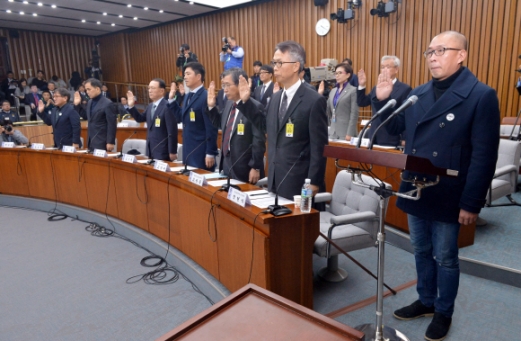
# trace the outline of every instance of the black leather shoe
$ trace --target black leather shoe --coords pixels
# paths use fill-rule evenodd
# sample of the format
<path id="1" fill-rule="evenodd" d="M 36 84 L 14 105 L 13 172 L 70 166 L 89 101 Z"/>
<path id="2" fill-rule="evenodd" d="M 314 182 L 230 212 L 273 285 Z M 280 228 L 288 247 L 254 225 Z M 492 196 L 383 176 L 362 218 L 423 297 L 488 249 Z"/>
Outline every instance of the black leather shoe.
<path id="1" fill-rule="evenodd" d="M 421 317 L 434 315 L 435 310 L 434 306 L 430 307 L 425 306 L 419 299 L 410 305 L 397 310 L 394 312 L 393 316 L 398 319 L 407 321 Z"/>
<path id="2" fill-rule="evenodd" d="M 431 341 L 440 341 L 444 339 L 447 335 L 451 325 L 452 318 L 447 317 L 441 314 L 442 313 L 435 312 L 434 316 L 432 321 L 428 327 L 425 335 L 425 339 Z"/>

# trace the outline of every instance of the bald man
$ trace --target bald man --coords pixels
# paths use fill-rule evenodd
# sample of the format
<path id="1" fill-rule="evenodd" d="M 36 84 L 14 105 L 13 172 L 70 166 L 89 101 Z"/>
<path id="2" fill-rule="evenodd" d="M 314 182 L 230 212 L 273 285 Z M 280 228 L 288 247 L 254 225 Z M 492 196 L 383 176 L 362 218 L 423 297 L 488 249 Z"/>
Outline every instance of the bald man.
<path id="1" fill-rule="evenodd" d="M 458 171 L 457 177 L 441 177 L 439 184 L 423 190 L 420 199 L 416 201 L 398 198 L 397 206 L 408 214 L 409 229 L 416 263 L 418 300 L 411 304 L 394 312 L 394 317 L 405 321 L 426 316 L 434 316 L 426 331 L 425 340 L 443 340 L 449 331 L 459 284 L 458 237 L 460 225 L 467 225 L 476 221 L 478 215 L 486 200 L 486 195 L 494 173 L 498 151 L 500 117 L 498 99 L 495 90 L 480 82 L 463 64 L 467 56 L 467 38 L 459 32 L 448 31 L 435 36 L 423 54 L 433 79 L 427 83 L 416 88 L 409 94 L 418 96 L 417 103 L 390 121 L 386 128 L 391 135 L 405 132 L 405 153 L 428 159 L 436 166 Z M 385 69 L 379 77 L 373 104 L 379 111 L 387 102 L 394 85 Z M 403 179 L 415 177 L 435 180 L 432 176 L 404 171 Z M 410 182 L 401 182 L 400 192 L 407 192 L 414 188 Z M 392 110 L 388 110 L 383 119 L 387 118 Z"/>

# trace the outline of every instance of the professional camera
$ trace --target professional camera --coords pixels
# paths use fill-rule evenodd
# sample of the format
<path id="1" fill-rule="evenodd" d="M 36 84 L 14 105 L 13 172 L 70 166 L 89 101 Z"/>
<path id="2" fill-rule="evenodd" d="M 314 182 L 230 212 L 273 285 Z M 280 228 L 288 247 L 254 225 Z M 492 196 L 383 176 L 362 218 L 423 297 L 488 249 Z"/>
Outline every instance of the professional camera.
<path id="1" fill-rule="evenodd" d="M 231 47 L 228 41 L 227 37 L 224 37 L 223 36 L 222 41 L 224 44 L 222 48 L 222 51 L 225 52 L 229 49 L 231 49 Z"/>
<path id="2" fill-rule="evenodd" d="M 5 118 L 1 121 L 0 122 L 0 126 L 3 126 L 6 132 L 11 132 L 13 129 L 12 125 L 8 117 L 3 117 Z"/>
<path id="3" fill-rule="evenodd" d="M 184 46 L 181 46 L 179 49 L 180 54 L 183 55 L 185 54 L 185 50 Z"/>
<path id="4" fill-rule="evenodd" d="M 318 82 L 322 81 L 335 80 L 335 68 L 338 63 L 336 59 L 327 58 L 320 61 L 320 66 L 314 67 L 309 67 L 309 75 L 312 82 Z"/>

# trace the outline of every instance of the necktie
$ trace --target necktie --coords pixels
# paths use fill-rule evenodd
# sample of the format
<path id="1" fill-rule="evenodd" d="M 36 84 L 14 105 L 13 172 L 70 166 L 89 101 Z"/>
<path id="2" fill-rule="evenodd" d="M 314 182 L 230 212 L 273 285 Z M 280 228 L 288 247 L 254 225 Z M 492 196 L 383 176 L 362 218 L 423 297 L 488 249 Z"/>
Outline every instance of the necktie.
<path id="1" fill-rule="evenodd" d="M 103 92 L 103 97 L 106 97 L 106 92 Z"/>
<path id="2" fill-rule="evenodd" d="M 283 119 L 287 110 L 287 96 L 285 90 L 282 99 L 281 105 L 279 109 L 279 123 L 283 124 L 282 123 Z"/>
<path id="3" fill-rule="evenodd" d="M 223 144 L 223 155 L 226 155 L 225 156 L 229 154 L 229 145 L 231 134 L 233 130 L 233 124 L 235 119 L 236 111 L 236 103 L 234 103 L 231 111 L 229 117 L 226 127 Z"/>
<path id="4" fill-rule="evenodd" d="M 151 115 L 154 120 L 155 117 L 155 113 L 157 105 L 156 107 L 155 103 L 152 108 Z"/>
<path id="5" fill-rule="evenodd" d="M 187 106 L 189 105 L 192 97 L 193 97 L 194 93 L 192 92 L 191 91 L 188 95 L 187 100 Z"/>
<path id="6" fill-rule="evenodd" d="M 35 102 L 35 105 L 38 106 L 39 99 L 37 95 L 38 94 L 33 94 Z"/>
<path id="7" fill-rule="evenodd" d="M 262 100 L 266 89 L 266 85 L 263 85 L 262 89 L 261 90 L 260 99 Z"/>

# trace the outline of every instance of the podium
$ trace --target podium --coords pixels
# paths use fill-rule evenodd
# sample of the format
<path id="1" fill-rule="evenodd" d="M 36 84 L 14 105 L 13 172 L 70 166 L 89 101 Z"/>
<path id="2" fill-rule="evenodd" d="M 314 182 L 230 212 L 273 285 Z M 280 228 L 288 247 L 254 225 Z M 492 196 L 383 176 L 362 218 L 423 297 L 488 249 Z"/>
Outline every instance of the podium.
<path id="1" fill-rule="evenodd" d="M 421 158 L 411 155 L 390 153 L 372 150 L 371 149 L 347 148 L 332 146 L 326 146 L 324 149 L 324 156 L 337 159 L 349 160 L 356 162 L 395 168 L 419 173 L 429 175 L 436 176 L 436 180 L 432 182 L 427 182 L 423 179 L 402 179 L 402 181 L 407 181 L 412 182 L 416 189 L 406 193 L 401 193 L 381 187 L 363 183 L 360 175 L 368 170 L 360 168 L 347 167 L 346 170 L 352 174 L 353 184 L 368 188 L 379 194 L 380 198 L 379 230 L 377 236 L 378 251 L 377 284 L 376 324 L 364 324 L 354 328 L 363 332 L 366 336 L 366 341 L 372 340 L 379 341 L 409 341 L 409 339 L 402 333 L 393 328 L 383 325 L 383 295 L 385 255 L 384 251 L 385 241 L 385 227 L 384 206 L 385 198 L 392 196 L 397 196 L 411 200 L 420 200 L 420 196 L 421 190 L 427 187 L 434 186 L 438 184 L 440 176 L 449 176 L 454 177 L 458 175 L 458 171 L 436 167 L 427 159 Z"/>

